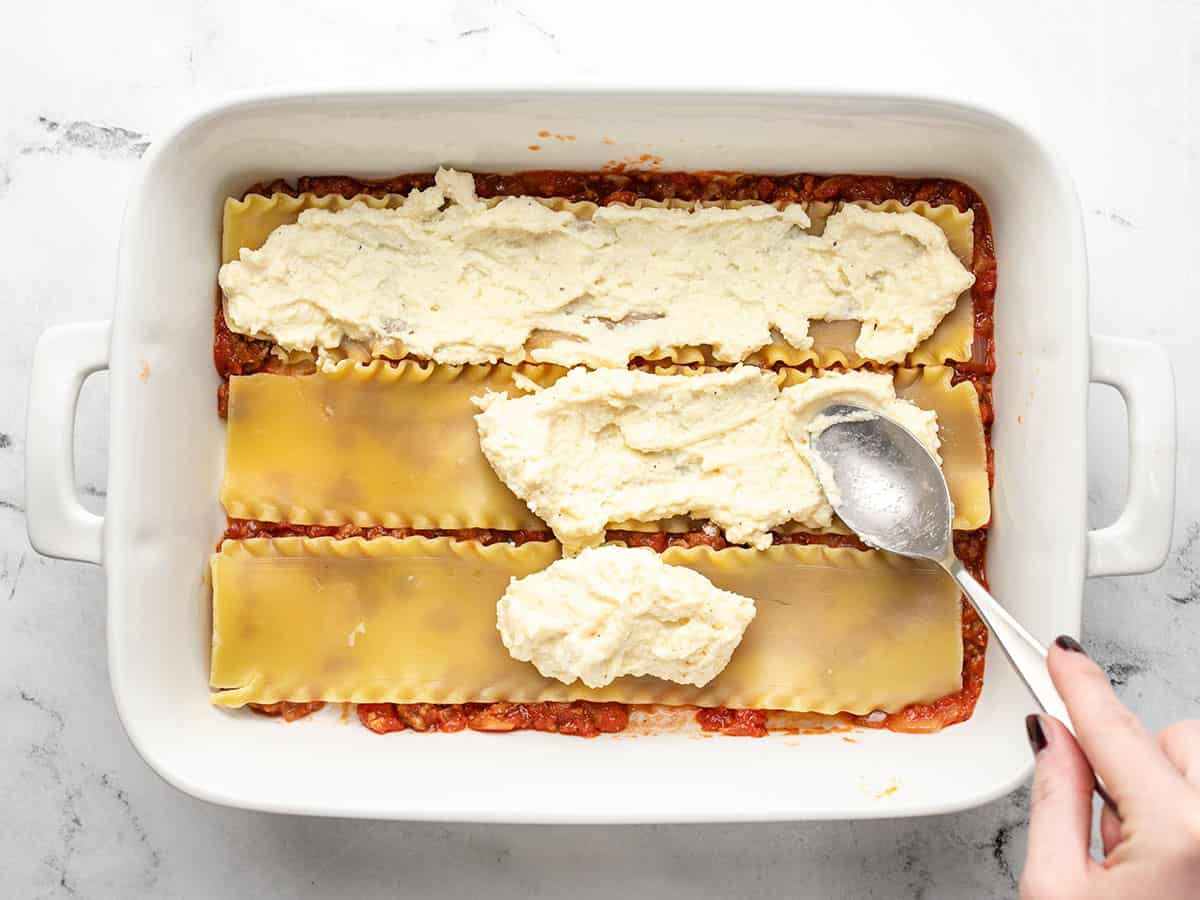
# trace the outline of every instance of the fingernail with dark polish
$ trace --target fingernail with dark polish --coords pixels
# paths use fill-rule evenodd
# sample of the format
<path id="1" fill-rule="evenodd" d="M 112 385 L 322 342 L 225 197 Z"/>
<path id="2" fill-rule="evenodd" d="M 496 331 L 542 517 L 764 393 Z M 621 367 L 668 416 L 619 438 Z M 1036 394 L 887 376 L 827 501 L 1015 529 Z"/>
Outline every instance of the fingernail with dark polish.
<path id="1" fill-rule="evenodd" d="M 1080 653 L 1086 656 L 1087 654 L 1082 645 L 1075 639 L 1067 635 L 1061 635 L 1055 639 L 1055 642 L 1061 649 L 1072 652 Z"/>
<path id="2" fill-rule="evenodd" d="M 1033 752 L 1035 755 L 1047 746 L 1048 741 L 1038 715 L 1032 714 L 1026 717 L 1025 721 L 1028 738 Z"/>

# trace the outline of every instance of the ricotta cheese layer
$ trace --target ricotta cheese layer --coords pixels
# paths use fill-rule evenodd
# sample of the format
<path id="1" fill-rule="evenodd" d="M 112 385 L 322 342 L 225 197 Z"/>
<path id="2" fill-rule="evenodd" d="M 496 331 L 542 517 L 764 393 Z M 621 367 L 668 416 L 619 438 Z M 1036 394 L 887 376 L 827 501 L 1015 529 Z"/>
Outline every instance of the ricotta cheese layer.
<path id="1" fill-rule="evenodd" d="M 513 580 L 497 605 L 497 626 L 504 644 L 513 658 L 532 663 L 542 675 L 569 684 L 578 679 L 590 688 L 600 688 L 625 675 L 648 675 L 701 688 L 724 670 L 755 614 L 753 599 L 715 587 L 706 577 L 686 567 L 667 565 L 652 549 L 605 546 L 586 550 L 577 557 L 560 559 L 541 572 Z"/>
<path id="2" fill-rule="evenodd" d="M 829 527 L 834 513 L 808 460 L 808 422 L 832 402 L 853 402 L 898 421 L 936 454 L 939 444 L 936 415 L 896 396 L 891 375 L 872 372 L 829 372 L 781 390 L 775 373 L 750 366 L 737 366 L 729 370 L 693 375 L 660 375 L 634 370 L 573 370 L 549 387 L 522 397 L 490 392 L 475 400 L 482 410 L 476 417 L 482 451 L 501 480 L 550 526 L 568 554 L 602 543 L 606 526 L 629 521 L 652 522 L 680 515 L 708 520 L 724 529 L 727 540 L 760 548 L 771 545 L 771 529 L 792 521 L 811 528 Z"/>
<path id="3" fill-rule="evenodd" d="M 773 341 L 773 330 L 795 348 L 810 348 L 809 320 L 861 320 L 856 349 L 866 360 L 897 362 L 933 331 L 974 279 L 951 250 L 941 228 L 915 213 L 870 211 L 848 204 L 828 218 L 823 235 L 811 235 L 804 205 L 678 208 L 577 205 L 572 211 L 529 197 L 511 197 L 492 203 L 478 199 L 471 174 L 440 169 L 434 187 L 412 192 L 398 209 L 373 209 L 360 202 L 341 210 L 307 209 L 296 223 L 275 228 L 260 250 L 241 249 L 240 258 L 222 265 L 219 276 L 228 324 L 236 332 L 270 339 L 286 350 L 323 351 L 354 341 L 379 357 L 410 354 L 449 364 L 537 361 L 568 366 L 622 367 L 635 356 L 655 357 L 669 348 L 709 345 L 719 361 L 736 362 Z"/>

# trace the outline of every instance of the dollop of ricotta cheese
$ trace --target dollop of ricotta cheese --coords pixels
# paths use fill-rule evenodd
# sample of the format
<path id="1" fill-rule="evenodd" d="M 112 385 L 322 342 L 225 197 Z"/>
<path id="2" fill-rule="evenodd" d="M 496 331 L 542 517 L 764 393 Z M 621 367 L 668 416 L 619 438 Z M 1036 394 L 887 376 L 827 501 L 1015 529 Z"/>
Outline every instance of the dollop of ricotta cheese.
<path id="1" fill-rule="evenodd" d="M 489 203 L 477 198 L 472 175 L 440 168 L 434 187 L 411 193 L 399 208 L 375 209 L 360 202 L 341 210 L 307 209 L 295 223 L 276 228 L 259 250 L 246 249 L 219 270 L 227 322 L 234 331 L 272 340 L 285 350 L 326 351 L 352 341 L 379 357 L 407 353 L 448 364 L 536 361 L 568 366 L 623 367 L 634 356 L 651 356 L 673 347 L 710 345 L 719 361 L 736 362 L 771 342 L 774 330 L 795 348 L 810 348 L 809 320 L 861 320 L 858 353 L 877 362 L 897 362 L 933 331 L 974 279 L 953 254 L 940 227 L 915 213 L 870 211 L 848 204 L 829 218 L 822 236 L 811 235 L 804 205 L 676 208 L 578 205 L 573 212 L 524 195 Z"/>
<path id="2" fill-rule="evenodd" d="M 686 567 L 667 565 L 653 549 L 610 546 L 587 549 L 577 557 L 560 559 L 543 571 L 512 581 L 497 605 L 497 626 L 504 644 L 515 659 L 532 663 L 542 675 L 570 684 L 578 679 L 590 688 L 600 688 L 625 675 L 648 675 L 700 688 L 724 670 L 755 614 L 753 599 L 715 587 L 706 577 Z"/>
<path id="3" fill-rule="evenodd" d="M 831 402 L 854 402 L 898 420 L 936 453 L 938 446 L 936 414 L 897 398 L 890 375 L 870 372 L 829 372 L 781 390 L 776 373 L 749 366 L 737 366 L 729 370 L 693 375 L 661 375 L 635 370 L 573 370 L 549 387 L 524 397 L 490 392 L 475 400 L 482 410 L 476 417 L 482 451 L 501 480 L 552 528 L 568 555 L 601 543 L 607 526 L 628 521 L 652 522 L 680 515 L 707 519 L 724 530 L 728 541 L 763 548 L 772 544 L 771 528 L 791 522 L 814 528 L 829 527 L 834 513 L 809 462 L 807 422 Z"/>

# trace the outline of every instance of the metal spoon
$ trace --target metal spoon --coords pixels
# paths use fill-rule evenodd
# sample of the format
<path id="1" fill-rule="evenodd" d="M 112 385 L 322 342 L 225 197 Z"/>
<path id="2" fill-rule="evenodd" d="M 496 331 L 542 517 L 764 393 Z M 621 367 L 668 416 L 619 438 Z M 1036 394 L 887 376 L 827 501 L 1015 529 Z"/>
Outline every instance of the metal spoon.
<path id="1" fill-rule="evenodd" d="M 1076 734 L 1066 707 L 1050 679 L 1046 664 L 1047 650 L 1020 625 L 965 568 L 954 552 L 952 536 L 953 507 L 945 479 L 935 458 L 909 431 L 878 413 L 853 404 L 834 404 L 823 409 L 814 419 L 809 439 L 817 476 L 839 518 L 871 546 L 903 556 L 935 562 L 953 576 L 1041 707 Z M 1116 807 L 1097 776 L 1096 791 L 1115 812 Z"/>

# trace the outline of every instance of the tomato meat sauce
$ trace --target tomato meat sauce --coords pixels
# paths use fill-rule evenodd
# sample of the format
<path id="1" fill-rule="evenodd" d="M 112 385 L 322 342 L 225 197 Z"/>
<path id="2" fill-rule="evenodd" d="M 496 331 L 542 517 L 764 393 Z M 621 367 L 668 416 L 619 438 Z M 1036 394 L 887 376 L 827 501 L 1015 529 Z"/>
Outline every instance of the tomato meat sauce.
<path id="1" fill-rule="evenodd" d="M 572 201 L 633 204 L 638 199 L 697 201 L 754 200 L 765 202 L 852 201 L 946 204 L 974 212 L 973 303 L 975 338 L 970 359 L 952 363 L 954 383 L 970 381 L 977 390 L 987 446 L 989 481 L 995 478 L 990 433 L 994 416 L 991 382 L 995 367 L 994 318 L 996 259 L 988 210 L 979 195 L 965 183 L 943 179 L 907 179 L 882 176 L 759 175 L 742 173 L 638 171 L 619 167 L 601 172 L 531 171 L 508 174 L 476 173 L 476 191 L 483 198 L 513 196 L 562 197 Z M 358 704 L 359 721 L 378 734 L 407 730 L 422 732 L 505 732 L 529 730 L 589 737 L 626 730 L 631 705 L 579 701 L 571 703 Z M 848 726 L 906 732 L 932 732 L 970 718 L 982 690 L 988 631 L 968 603 L 963 603 L 962 628 L 964 652 L 961 690 L 932 702 L 913 704 L 888 715 L 857 716 L 844 713 L 824 718 L 832 728 Z M 348 538 L 440 536 L 483 543 L 549 541 L 554 536 L 546 530 L 430 529 L 302 525 L 230 518 L 222 540 L 285 536 Z M 218 391 L 218 414 L 226 416 L 229 376 L 286 370 L 271 352 L 271 343 L 231 332 L 218 301 L 214 322 L 213 359 L 223 382 Z M 404 194 L 433 185 L 433 173 L 413 173 L 380 180 L 363 180 L 347 176 L 300 177 L 294 185 L 282 180 L 253 185 L 245 194 L 385 195 Z M 771 709 L 698 708 L 694 715 L 702 731 L 733 736 L 762 737 L 773 731 Z M 722 535 L 699 531 L 676 534 L 611 530 L 607 539 L 664 551 L 670 547 L 728 547 Z M 969 571 L 985 584 L 987 528 L 955 534 L 955 549 Z M 866 549 L 855 535 L 775 534 L 774 543 L 809 544 Z M 286 703 L 248 704 L 255 713 L 294 721 L 322 709 L 324 703 Z"/>
<path id="2" fill-rule="evenodd" d="M 520 703 L 408 704 L 376 703 L 358 705 L 358 715 L 361 723 L 374 732 L 382 734 L 409 729 L 421 732 L 455 732 L 467 729 L 483 732 L 506 732 L 529 730 L 587 737 L 623 731 L 629 723 L 629 708 L 626 704 L 578 701 L 569 703 L 557 702 Z"/>
<path id="3" fill-rule="evenodd" d="M 285 721 L 290 722 L 306 717 L 325 707 L 324 701 L 306 702 L 282 701 L 268 704 L 252 703 L 246 704 L 255 713 L 266 717 L 281 718 Z"/>

